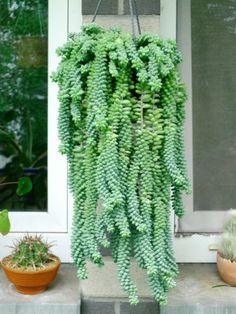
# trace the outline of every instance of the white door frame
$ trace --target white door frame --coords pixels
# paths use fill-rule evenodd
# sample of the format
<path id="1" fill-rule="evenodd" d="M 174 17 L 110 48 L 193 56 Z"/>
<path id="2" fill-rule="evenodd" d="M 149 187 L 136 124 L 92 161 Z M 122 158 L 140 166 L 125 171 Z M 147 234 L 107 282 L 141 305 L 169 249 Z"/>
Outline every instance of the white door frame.
<path id="1" fill-rule="evenodd" d="M 176 257 L 178 262 L 215 262 L 216 260 L 215 245 L 218 241 L 220 235 L 208 233 L 194 233 L 182 235 L 177 233 L 178 229 L 178 221 L 174 214 L 172 215 L 173 229 L 173 240 Z M 161 0 L 160 25 L 160 34 L 162 38 L 176 39 L 177 27 L 177 0 Z M 191 123 L 191 103 L 190 101 L 188 112 L 187 123 Z M 187 152 L 187 157 L 192 158 L 190 153 Z M 191 169 L 187 169 L 190 171 L 190 176 L 192 179 L 192 174 Z M 212 222 L 208 220 L 209 225 Z M 190 134 L 187 136 L 191 136 L 191 132 Z M 191 75 L 191 72 L 188 73 Z"/>
<path id="2" fill-rule="evenodd" d="M 20 237 L 24 232 L 37 233 L 42 233 L 49 242 L 56 241 L 56 246 L 52 249 L 55 254 L 59 255 L 63 262 L 71 262 L 70 247 L 70 235 L 71 231 L 73 202 L 72 197 L 68 192 L 67 177 L 67 164 L 66 157 L 61 155 L 58 151 L 59 142 L 57 132 L 57 120 L 59 103 L 57 97 L 58 88 L 57 84 L 53 83 L 50 77 L 52 72 L 56 70 L 59 59 L 56 54 L 56 48 L 61 46 L 66 42 L 67 38 L 68 32 L 78 32 L 82 23 L 81 0 L 49 0 L 49 11 L 48 20 L 49 24 L 48 39 L 48 212 L 9 212 L 11 223 L 11 233 L 5 236 L 0 236 L 0 256 L 1 258 L 9 253 L 9 247 L 16 238 Z"/>

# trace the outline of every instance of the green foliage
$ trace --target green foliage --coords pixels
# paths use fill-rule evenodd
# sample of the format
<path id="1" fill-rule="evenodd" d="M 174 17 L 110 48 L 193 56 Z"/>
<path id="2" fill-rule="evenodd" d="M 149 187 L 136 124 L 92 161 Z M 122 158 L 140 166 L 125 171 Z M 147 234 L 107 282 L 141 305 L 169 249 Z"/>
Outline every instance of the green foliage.
<path id="1" fill-rule="evenodd" d="M 18 240 L 14 245 L 12 255 L 12 259 L 14 263 L 13 267 L 26 269 L 27 268 L 33 268 L 33 269 L 46 267 L 44 266 L 52 260 L 50 252 L 50 248 L 52 245 L 43 240 L 42 236 L 37 236 L 25 235 L 22 239 Z"/>
<path id="2" fill-rule="evenodd" d="M 223 258 L 231 260 L 236 262 L 236 209 L 232 209 L 228 211 L 226 218 L 224 222 L 223 230 L 224 230 L 223 234 L 219 242 L 218 247 L 220 254 Z"/>
<path id="3" fill-rule="evenodd" d="M 48 0 L 16 0 L 12 1 L 4 0 L 0 0 L 0 82 L 0 153 L 1 157 L 0 178 L 0 207 L 16 210 L 46 210 L 47 204 L 47 68 L 47 24 Z M 3 183 L 16 182 L 23 176 L 30 176 L 33 183 L 33 189 L 27 195 L 18 196 L 15 192 L 17 186 Z"/>
<path id="4" fill-rule="evenodd" d="M 10 229 L 10 222 L 8 214 L 8 211 L 5 209 L 3 209 L 0 213 L 0 233 L 3 235 L 7 235 L 5 234 L 9 233 Z"/>
<path id="5" fill-rule="evenodd" d="M 32 189 L 32 182 L 30 178 L 25 176 L 26 177 L 21 177 L 18 182 L 17 190 L 16 191 L 17 195 L 22 196 L 25 194 L 29 193 Z"/>
<path id="6" fill-rule="evenodd" d="M 87 278 L 86 259 L 89 258 L 99 266 L 103 264 L 99 246 L 111 247 L 112 256 L 118 267 L 118 276 L 122 287 L 129 296 L 131 304 L 138 303 L 137 290 L 130 276 L 130 259 L 134 256 L 139 266 L 145 270 L 156 300 L 161 303 L 166 303 L 168 290 L 175 285 L 175 278 L 178 272 L 173 252 L 170 222 L 171 207 L 179 217 L 183 215 L 181 192 L 189 190 L 184 157 L 183 144 L 184 103 L 186 99 L 185 89 L 177 73 L 177 64 L 182 60 L 174 42 L 163 40 L 156 36 L 148 34 L 141 35 L 134 40 L 131 35 L 116 29 L 106 30 L 94 24 L 83 26 L 80 34 L 71 34 L 67 43 L 57 51 L 62 59 L 57 71 L 52 78 L 59 84 L 59 135 L 61 142 L 60 151 L 67 155 L 69 164 L 70 186 L 74 196 L 74 212 L 72 242 L 72 254 L 78 269 L 79 278 Z"/>

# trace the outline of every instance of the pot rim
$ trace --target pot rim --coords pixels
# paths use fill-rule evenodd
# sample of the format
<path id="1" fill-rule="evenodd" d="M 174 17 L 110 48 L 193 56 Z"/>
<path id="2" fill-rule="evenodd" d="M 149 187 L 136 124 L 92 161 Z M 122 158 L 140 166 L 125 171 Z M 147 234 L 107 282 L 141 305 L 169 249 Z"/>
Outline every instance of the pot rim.
<path id="1" fill-rule="evenodd" d="M 59 257 L 53 254 L 50 255 L 54 257 L 55 257 L 55 265 L 53 266 L 48 267 L 41 269 L 39 269 L 35 271 L 31 271 L 23 269 L 16 269 L 12 268 L 5 264 L 4 263 L 5 259 L 9 258 L 9 257 L 13 255 L 10 255 L 6 256 L 2 259 L 1 263 L 1 267 L 5 270 L 11 272 L 21 274 L 37 274 L 46 273 L 52 271 L 56 269 L 61 265 L 61 261 Z"/>
<path id="2" fill-rule="evenodd" d="M 218 258 L 219 258 L 231 264 L 236 264 L 236 261 L 232 261 L 229 259 L 224 258 L 217 249 L 217 254 Z"/>

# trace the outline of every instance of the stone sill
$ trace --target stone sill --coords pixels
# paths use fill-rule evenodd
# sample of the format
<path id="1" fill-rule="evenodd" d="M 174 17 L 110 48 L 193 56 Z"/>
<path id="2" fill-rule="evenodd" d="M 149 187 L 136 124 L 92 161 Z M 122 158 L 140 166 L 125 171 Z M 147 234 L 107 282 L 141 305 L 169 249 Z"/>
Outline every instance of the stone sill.
<path id="1" fill-rule="evenodd" d="M 3 314 L 80 314 L 80 298 L 78 280 L 76 277 L 76 270 L 74 266 L 70 264 L 63 264 L 60 269 L 54 282 L 49 286 L 48 290 L 40 294 L 32 296 L 20 294 L 15 291 L 14 285 L 9 282 L 1 268 L 0 272 L 0 313 Z"/>
<path id="2" fill-rule="evenodd" d="M 82 308 L 86 309 L 82 314 L 169 314 L 236 314 L 236 288 L 227 286 L 214 288 L 212 286 L 223 284 L 217 273 L 216 264 L 179 264 L 180 274 L 177 280 L 177 287 L 169 292 L 168 305 L 159 307 L 153 300 L 151 292 L 147 283 L 145 274 L 133 261 L 131 270 L 132 276 L 137 286 L 140 298 L 140 303 L 136 306 L 130 306 L 125 298 L 124 294 L 120 289 L 116 276 L 116 267 L 109 258 L 105 258 L 105 266 L 99 269 L 89 262 L 88 265 L 90 278 L 80 283 L 80 287 L 82 300 Z M 98 310 L 98 308 L 104 309 L 104 312 Z"/>
<path id="3" fill-rule="evenodd" d="M 230 287 L 220 287 L 214 288 L 212 287 L 223 283 L 218 276 L 215 264 L 180 264 L 180 275 L 177 281 L 177 287 L 170 292 L 168 305 L 159 307 L 153 300 L 146 280 L 145 273 L 137 267 L 136 263 L 132 263 L 132 275 L 138 287 L 140 298 L 140 303 L 136 306 L 130 306 L 126 297 L 120 288 L 116 274 L 116 267 L 109 257 L 105 257 L 105 267 L 99 268 L 88 262 L 89 275 L 89 279 L 84 281 L 79 282 L 76 276 L 76 270 L 74 266 L 70 264 L 63 264 L 54 283 L 49 288 L 46 292 L 33 296 L 22 295 L 16 292 L 13 285 L 7 280 L 4 273 L 0 270 L 0 314 L 7 314 L 103 314 L 236 314 L 236 297 L 235 299 L 236 288 Z M 80 294 L 82 301 L 80 303 Z"/>
<path id="4" fill-rule="evenodd" d="M 162 314 L 236 314 L 236 288 L 228 286 L 213 287 L 217 285 L 226 285 L 220 278 L 217 271 L 216 264 L 203 264 L 179 264 L 180 274 L 178 278 L 176 288 L 171 291 L 169 295 L 169 301 L 167 306 L 162 306 L 160 312 Z"/>

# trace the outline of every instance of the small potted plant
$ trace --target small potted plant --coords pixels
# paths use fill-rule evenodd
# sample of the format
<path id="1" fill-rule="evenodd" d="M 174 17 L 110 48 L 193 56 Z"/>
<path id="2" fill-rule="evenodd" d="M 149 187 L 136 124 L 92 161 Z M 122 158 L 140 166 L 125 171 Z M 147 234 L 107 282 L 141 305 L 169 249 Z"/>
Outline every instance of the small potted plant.
<path id="1" fill-rule="evenodd" d="M 217 265 L 218 271 L 221 277 L 224 281 L 230 285 L 236 285 L 236 210 L 230 210 L 227 215 L 224 225 L 224 231 L 221 238 L 219 242 L 217 256 Z"/>
<path id="2" fill-rule="evenodd" d="M 32 236 L 27 234 L 16 242 L 12 248 L 12 252 L 11 255 L 5 257 L 2 261 L 2 267 L 8 278 L 15 286 L 17 291 L 24 294 L 37 294 L 42 292 L 47 289 L 48 285 L 55 279 L 58 270 L 60 266 L 60 259 L 51 253 L 50 249 L 52 244 L 48 243 L 40 236 L 36 235 Z"/>

